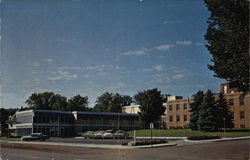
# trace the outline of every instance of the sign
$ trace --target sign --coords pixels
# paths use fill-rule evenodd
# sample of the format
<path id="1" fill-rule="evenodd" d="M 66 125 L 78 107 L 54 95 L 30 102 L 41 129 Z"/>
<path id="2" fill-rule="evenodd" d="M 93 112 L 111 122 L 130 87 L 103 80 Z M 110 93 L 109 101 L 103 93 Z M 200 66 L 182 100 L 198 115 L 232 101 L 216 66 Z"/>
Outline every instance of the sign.
<path id="1" fill-rule="evenodd" d="M 150 129 L 153 129 L 154 127 L 154 125 L 151 121 L 150 125 Z"/>

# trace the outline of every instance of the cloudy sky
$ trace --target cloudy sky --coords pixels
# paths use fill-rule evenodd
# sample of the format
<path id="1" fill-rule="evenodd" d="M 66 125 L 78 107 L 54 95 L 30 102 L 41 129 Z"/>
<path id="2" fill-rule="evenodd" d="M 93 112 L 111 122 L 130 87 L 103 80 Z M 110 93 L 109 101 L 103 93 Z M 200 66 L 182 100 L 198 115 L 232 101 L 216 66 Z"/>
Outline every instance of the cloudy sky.
<path id="1" fill-rule="evenodd" d="M 206 31 L 209 13 L 202 0 L 100 0 L 41 0 L 37 1 L 29 0 L 13 0 L 11 1 L 2 1 L 1 8 L 1 107 L 14 107 L 25 106 L 25 100 L 34 92 L 53 91 L 69 98 L 77 94 L 89 97 L 90 107 L 94 105 L 96 98 L 106 91 L 115 92 L 132 96 L 142 90 L 157 88 L 164 93 L 169 93 L 173 95 L 190 96 L 198 90 L 205 90 L 209 88 L 216 92 L 219 92 L 219 85 L 223 80 L 213 77 L 213 73 L 206 68 L 211 58 L 205 46 L 206 42 L 203 35 Z"/>

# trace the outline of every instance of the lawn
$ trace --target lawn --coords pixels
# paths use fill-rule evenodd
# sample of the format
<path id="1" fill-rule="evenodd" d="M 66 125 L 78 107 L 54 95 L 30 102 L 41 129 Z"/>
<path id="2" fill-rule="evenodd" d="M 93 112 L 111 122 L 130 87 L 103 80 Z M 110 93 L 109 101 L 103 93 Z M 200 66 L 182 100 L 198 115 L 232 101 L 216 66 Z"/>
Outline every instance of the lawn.
<path id="1" fill-rule="evenodd" d="M 153 132 L 153 136 L 156 137 L 181 137 L 196 136 L 211 135 L 215 136 L 228 137 L 237 137 L 250 136 L 250 132 L 245 130 L 239 131 L 241 130 L 233 131 L 233 130 L 223 133 L 225 132 L 209 132 L 193 131 L 189 129 L 170 129 L 164 130 L 154 129 Z M 151 133 L 149 129 L 145 130 L 136 130 L 136 136 L 139 137 L 146 137 L 150 136 L 150 132 Z M 133 137 L 134 133 L 135 132 L 132 131 L 128 132 L 131 137 Z"/>
<path id="2" fill-rule="evenodd" d="M 20 141 L 20 138 L 10 137 L 0 137 L 0 140 L 15 141 Z"/>

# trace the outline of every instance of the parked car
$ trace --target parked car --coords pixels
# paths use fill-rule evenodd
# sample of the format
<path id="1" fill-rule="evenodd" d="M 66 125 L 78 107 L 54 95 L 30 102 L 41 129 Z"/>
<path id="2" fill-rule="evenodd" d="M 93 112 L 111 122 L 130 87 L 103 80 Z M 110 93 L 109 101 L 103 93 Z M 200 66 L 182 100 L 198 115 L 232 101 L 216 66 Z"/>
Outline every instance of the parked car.
<path id="1" fill-rule="evenodd" d="M 105 139 L 109 138 L 113 138 L 114 135 L 112 130 L 106 130 L 103 135 L 102 138 Z"/>
<path id="2" fill-rule="evenodd" d="M 93 137 L 94 131 L 88 131 L 84 132 L 81 136 L 85 139 Z"/>
<path id="3" fill-rule="evenodd" d="M 123 130 L 117 130 L 114 135 L 114 138 L 124 138 L 125 139 L 129 137 L 128 133 L 127 133 Z"/>
<path id="4" fill-rule="evenodd" d="M 33 133 L 27 136 L 22 136 L 21 139 L 23 141 L 33 141 L 37 140 L 44 141 L 47 139 L 49 139 L 49 136 L 42 133 Z"/>
<path id="5" fill-rule="evenodd" d="M 102 137 L 104 133 L 104 131 L 102 130 L 98 130 L 100 131 L 95 131 L 93 135 L 92 134 L 91 138 L 98 139 L 102 138 Z"/>

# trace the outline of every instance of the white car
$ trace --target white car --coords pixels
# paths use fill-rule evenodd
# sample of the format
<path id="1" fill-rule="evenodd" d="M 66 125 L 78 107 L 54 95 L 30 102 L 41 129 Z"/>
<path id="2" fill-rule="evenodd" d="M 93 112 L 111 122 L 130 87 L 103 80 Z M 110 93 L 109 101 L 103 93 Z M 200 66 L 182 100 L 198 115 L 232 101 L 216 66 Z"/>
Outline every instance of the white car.
<path id="1" fill-rule="evenodd" d="M 114 135 L 112 130 L 106 130 L 103 135 L 102 137 L 103 139 L 108 138 L 113 138 Z"/>
<path id="2" fill-rule="evenodd" d="M 92 138 L 97 139 L 103 138 L 102 137 L 104 133 L 105 132 L 101 130 L 99 131 L 94 132 L 94 133 L 92 137 Z"/>

